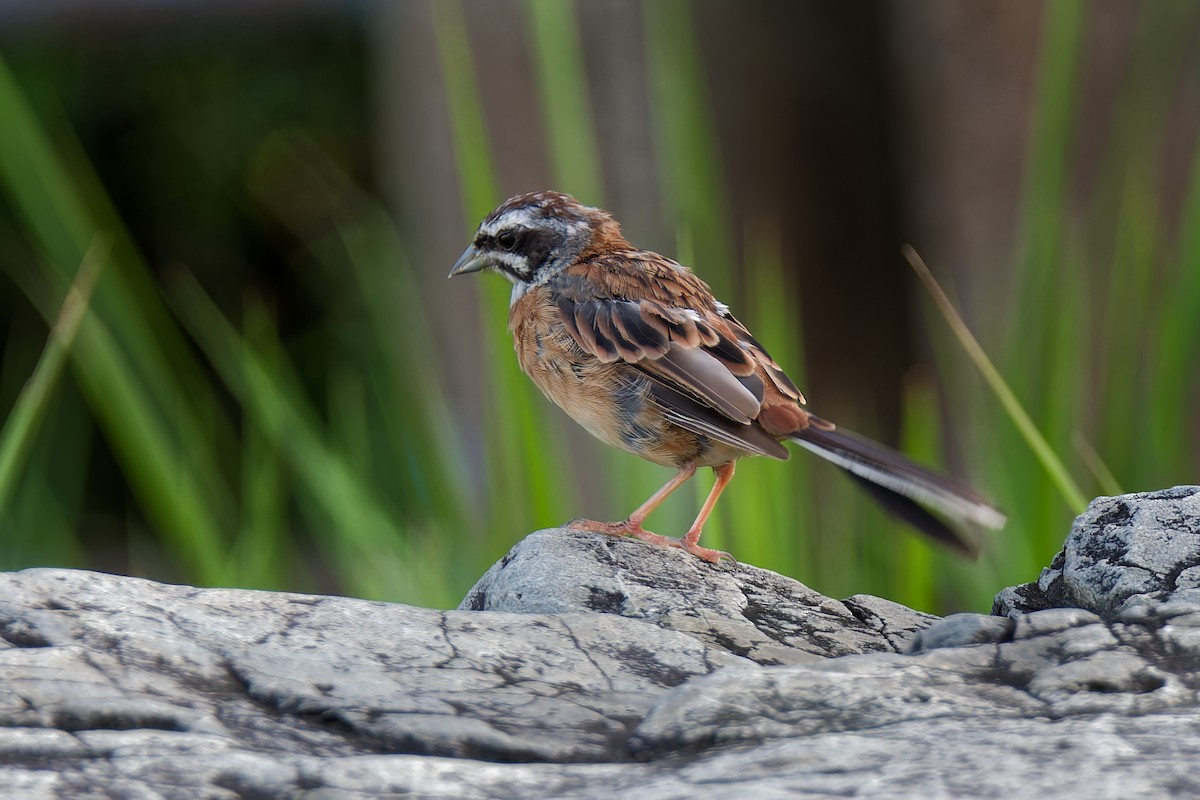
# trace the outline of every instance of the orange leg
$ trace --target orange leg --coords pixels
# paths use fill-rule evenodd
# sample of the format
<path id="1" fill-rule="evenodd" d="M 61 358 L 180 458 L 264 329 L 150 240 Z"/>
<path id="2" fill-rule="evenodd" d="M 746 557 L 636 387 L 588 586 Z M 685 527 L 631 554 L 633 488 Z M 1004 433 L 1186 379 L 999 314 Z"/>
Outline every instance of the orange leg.
<path id="1" fill-rule="evenodd" d="M 689 464 L 683 468 L 630 515 L 628 522 L 640 528 L 645 519 L 655 510 L 677 489 L 693 477 L 697 469 L 694 464 Z"/>
<path id="2" fill-rule="evenodd" d="M 732 556 L 725 552 L 702 547 L 698 545 L 703 526 L 714 509 L 720 495 L 733 477 L 735 470 L 735 463 L 731 461 L 725 464 L 713 468 L 717 478 L 698 515 L 686 534 L 682 537 L 681 546 L 689 552 L 705 560 L 716 563 L 723 557 L 733 560 Z"/>
<path id="3" fill-rule="evenodd" d="M 668 496 L 694 476 L 696 469 L 695 464 L 688 464 L 680 469 L 671 479 L 640 506 L 624 522 L 601 522 L 585 519 L 573 519 L 567 527 L 578 530 L 585 530 L 606 533 L 612 535 L 629 535 L 664 546 L 680 545 L 674 540 L 644 530 L 642 526 L 647 516 L 665 501 Z"/>
<path id="4" fill-rule="evenodd" d="M 576 519 L 568 524 L 568 528 L 605 533 L 611 535 L 628 535 L 659 546 L 678 547 L 685 549 L 697 556 L 713 563 L 717 562 L 723 557 L 733 558 L 724 552 L 701 547 L 697 544 L 703 524 L 711 513 L 718 497 L 733 475 L 733 463 L 714 468 L 717 480 L 698 517 L 681 541 L 645 530 L 642 526 L 647 516 L 660 506 L 667 497 L 694 476 L 697 468 L 693 463 L 682 467 L 676 475 L 640 506 L 623 522 L 607 523 L 584 519 Z"/>

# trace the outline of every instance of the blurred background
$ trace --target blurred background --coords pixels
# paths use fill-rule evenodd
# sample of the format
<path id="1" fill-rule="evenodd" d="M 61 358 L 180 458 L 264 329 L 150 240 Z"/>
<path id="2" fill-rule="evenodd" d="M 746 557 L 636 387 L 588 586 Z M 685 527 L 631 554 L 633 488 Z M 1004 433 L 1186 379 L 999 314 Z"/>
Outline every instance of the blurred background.
<path id="1" fill-rule="evenodd" d="M 996 500 L 1011 518 L 972 564 L 930 546 L 879 512 L 836 470 L 807 457 L 743 462 L 703 541 L 836 596 L 869 591 L 930 611 L 985 610 L 999 587 L 1036 578 L 1088 497 L 1197 482 L 1200 465 L 1200 6 L 1193 2 L 821 2 L 682 0 L 257 0 L 10 0 L 0 5 L 0 551 L 0 567 L 77 566 L 189 583 L 338 593 L 452 607 L 485 569 L 528 532 L 579 516 L 620 520 L 665 480 L 669 472 L 591 441 L 520 375 L 505 328 L 509 285 L 492 276 L 446 282 L 445 275 L 484 214 L 512 193 L 553 187 L 615 212 L 631 242 L 692 264 L 798 381 L 815 411 L 962 477 Z M 1063 467 L 1054 478 L 1005 411 L 899 253 L 905 241 L 921 252 Z M 651 530 L 681 535 L 711 483 L 702 475 L 650 520 Z"/>

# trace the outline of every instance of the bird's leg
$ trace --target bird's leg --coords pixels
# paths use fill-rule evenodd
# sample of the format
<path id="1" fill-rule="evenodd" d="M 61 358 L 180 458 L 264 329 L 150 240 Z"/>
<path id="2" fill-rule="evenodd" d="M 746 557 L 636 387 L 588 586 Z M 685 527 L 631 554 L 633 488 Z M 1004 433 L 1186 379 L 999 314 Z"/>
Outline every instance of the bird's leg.
<path id="1" fill-rule="evenodd" d="M 714 468 L 716 481 L 696 519 L 685 536 L 679 540 L 647 531 L 642 526 L 647 516 L 660 506 L 667 497 L 694 476 L 697 468 L 693 463 L 680 468 L 677 474 L 640 506 L 623 522 L 608 523 L 582 519 L 574 520 L 567 525 L 571 529 L 599 532 L 617 536 L 626 535 L 660 546 L 682 548 L 696 556 L 712 563 L 717 563 L 722 558 L 734 559 L 729 554 L 722 551 L 701 547 L 698 543 L 704 523 L 711 514 L 719 496 L 734 474 L 734 463 L 730 462 Z"/>
<path id="2" fill-rule="evenodd" d="M 735 469 L 735 463 L 731 461 L 713 468 L 717 478 L 706 500 L 692 525 L 680 541 L 680 546 L 689 552 L 705 560 L 715 563 L 719 562 L 722 557 L 734 560 L 728 553 L 699 546 L 698 542 L 701 535 L 703 526 L 714 509 L 720 494 L 732 479 Z"/>
<path id="3" fill-rule="evenodd" d="M 657 545 L 682 547 L 681 543 L 677 540 L 644 530 L 642 526 L 646 518 L 665 501 L 668 496 L 694 476 L 697 468 L 695 464 L 686 464 L 675 475 L 632 513 L 625 521 L 607 523 L 584 519 L 573 520 L 566 526 L 572 529 L 599 532 L 617 536 L 629 535 Z"/>

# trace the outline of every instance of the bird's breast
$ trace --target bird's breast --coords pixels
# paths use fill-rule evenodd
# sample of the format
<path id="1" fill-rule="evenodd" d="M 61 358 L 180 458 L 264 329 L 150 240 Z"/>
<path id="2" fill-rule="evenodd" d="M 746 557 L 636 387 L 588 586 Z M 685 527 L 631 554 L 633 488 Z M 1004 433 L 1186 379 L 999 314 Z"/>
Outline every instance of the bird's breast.
<path id="1" fill-rule="evenodd" d="M 546 291 L 536 287 L 517 300 L 510 311 L 510 328 L 520 366 L 545 396 L 594 436 L 608 444 L 662 465 L 675 466 L 697 460 L 711 443 L 707 439 L 679 428 L 666 420 L 661 409 L 650 401 L 650 381 L 640 370 L 622 361 L 604 363 L 578 346 L 562 322 L 557 306 L 548 299 Z"/>

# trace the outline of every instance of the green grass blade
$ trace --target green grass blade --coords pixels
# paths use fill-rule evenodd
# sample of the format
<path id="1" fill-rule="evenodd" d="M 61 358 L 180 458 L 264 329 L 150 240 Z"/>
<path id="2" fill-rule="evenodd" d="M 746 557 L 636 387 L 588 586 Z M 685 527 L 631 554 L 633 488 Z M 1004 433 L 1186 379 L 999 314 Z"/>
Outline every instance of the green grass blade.
<path id="1" fill-rule="evenodd" d="M 87 552 L 79 534 L 86 514 L 85 500 L 93 481 L 87 470 L 96 431 L 84 400 L 73 381 L 63 379 L 49 398 L 37 434 L 37 444 L 23 460 L 19 475 L 0 510 L 0 570 L 13 570 L 42 565 L 88 568 L 105 567 Z"/>
<path id="2" fill-rule="evenodd" d="M 178 313 L 227 386 L 274 447 L 284 455 L 293 474 L 337 531 L 331 544 L 350 585 L 365 596 L 412 601 L 435 594 L 438 577 L 421 568 L 408 549 L 405 533 L 391 518 L 342 453 L 328 447 L 314 413 L 302 404 L 303 392 L 240 337 L 190 276 L 182 275 L 175 281 L 172 295 Z"/>
<path id="3" fill-rule="evenodd" d="M 1157 315 L 1158 332 L 1149 351 L 1152 362 L 1150 394 L 1154 399 L 1154 413 L 1138 415 L 1138 420 L 1148 426 L 1148 448 L 1165 468 L 1168 482 L 1194 481 L 1200 472 L 1200 447 L 1180 447 L 1181 442 L 1200 440 L 1200 431 L 1196 426 L 1196 409 L 1200 407 L 1200 322 L 1200 225 L 1195 221 L 1200 220 L 1200 135 L 1193 144 L 1188 193 L 1181 215 L 1180 236 L 1175 252 L 1167 261 L 1161 309 Z"/>
<path id="4" fill-rule="evenodd" d="M 574 4 L 557 0 L 528 0 L 527 7 L 531 25 L 532 41 L 544 111 L 544 124 L 548 133 L 557 189 L 573 194 L 586 203 L 603 205 L 603 192 L 586 77 L 582 59 L 583 47 L 579 33 Z"/>
<path id="5" fill-rule="evenodd" d="M 83 315 L 71 354 L 77 379 L 111 441 L 119 463 L 153 525 L 160 531 L 179 562 L 196 581 L 209 585 L 223 582 L 224 536 L 209 508 L 211 498 L 202 493 L 186 459 L 170 445 L 171 435 L 128 361 L 123 357 L 109 328 L 94 314 Z M 52 321 L 54 312 L 43 307 L 43 316 Z"/>
<path id="6" fill-rule="evenodd" d="M 321 340 L 344 354 L 334 359 L 338 376 L 329 382 L 331 399 L 353 382 L 358 390 L 353 419 L 336 413 L 332 422 L 345 425 L 347 452 L 357 452 L 361 468 L 373 477 L 395 507 L 405 513 L 436 517 L 453 526 L 467 508 L 462 483 L 454 477 L 462 473 L 460 431 L 447 411 L 450 405 L 441 382 L 438 366 L 427 358 L 438 346 L 420 297 L 422 292 L 395 226 L 379 203 L 356 186 L 351 178 L 309 137 L 291 133 L 274 135 L 260 150 L 250 189 L 305 248 L 326 274 L 322 277 L 344 294 L 334 302 L 353 306 L 318 331 Z M 292 194 L 335 198 L 319 226 L 288 214 Z"/>
<path id="7" fill-rule="evenodd" d="M 933 611 L 938 608 L 935 586 L 935 561 L 937 557 L 932 545 L 925 539 L 907 532 L 890 538 L 895 555 L 891 568 L 899 577 L 889 598 L 919 610 Z M 924 374 L 912 373 L 906 379 L 901 434 L 901 450 L 923 463 L 935 463 L 940 450 L 941 416 L 935 391 L 931 381 Z"/>
<path id="8" fill-rule="evenodd" d="M 1118 496 L 1126 493 L 1104 461 L 1082 434 L 1077 431 L 1074 437 L 1074 445 L 1082 460 L 1094 477 L 1104 493 L 1109 496 Z"/>
<path id="9" fill-rule="evenodd" d="M 1082 513 L 1086 505 L 1086 500 L 1060 460 L 1035 425 L 1021 404 L 961 318 L 917 252 L 909 244 L 902 247 L 905 257 L 925 286 L 959 342 L 996 396 L 1030 448 L 1057 487 L 1063 499 L 1075 514 Z"/>
<path id="10" fill-rule="evenodd" d="M 291 551 L 287 537 L 289 477 L 280 448 L 260 427 L 247 420 L 243 426 L 241 450 L 241 498 L 240 529 L 231 552 L 229 572 L 238 576 L 237 585 L 250 588 L 283 589 L 288 587 L 288 575 L 292 572 Z M 273 374 L 279 370 L 284 356 L 278 346 L 277 332 L 270 314 L 256 298 L 250 296 L 245 303 L 244 328 L 247 345 L 259 353 L 266 370 Z"/>
<path id="11" fill-rule="evenodd" d="M 695 35 L 691 4 L 683 0 L 661 0 L 642 4 L 652 107 L 656 133 L 655 152 L 663 168 L 664 198 L 675 205 L 674 219 L 679 221 L 696 246 L 693 253 L 678 255 L 679 260 L 697 269 L 720 297 L 732 298 L 736 281 L 728 220 L 733 219 L 725 202 L 720 153 L 703 70 L 702 51 Z"/>
<path id="12" fill-rule="evenodd" d="M 509 285 L 482 275 L 480 285 L 484 342 L 491 395 L 485 427 L 488 436 L 490 525 L 511 531 L 513 537 L 525 534 L 530 526 L 557 524 L 574 515 L 570 510 L 577 507 L 572 484 L 563 480 L 557 465 L 568 462 L 558 430 L 564 422 L 559 415 L 547 416 L 545 401 L 521 372 L 512 353 L 511 338 L 502 332 L 506 329 Z M 470 227 L 464 231 L 464 243 L 474 225 L 501 200 L 491 158 L 460 3 L 449 1 L 434 4 L 435 37 L 446 88 L 465 219 Z"/>
<path id="13" fill-rule="evenodd" d="M 819 531 L 817 495 L 814 484 L 814 461 L 807 452 L 797 451 L 786 464 L 767 459 L 753 459 L 739 466 L 739 476 L 728 492 L 727 518 L 738 520 L 736 553 L 748 560 L 810 582 L 823 578 L 817 565 Z M 744 310 L 734 308 L 734 313 L 754 331 L 759 340 L 767 344 L 771 355 L 802 389 L 805 385 L 803 349 L 800 339 L 801 322 L 796 305 L 792 303 L 783 251 L 783 234 L 778 220 L 758 217 L 745 237 L 745 263 L 754 280 L 748 282 Z"/>
<path id="14" fill-rule="evenodd" d="M 1051 311 L 1051 298 L 1058 297 L 1056 262 L 1060 253 L 1067 170 L 1072 136 L 1076 77 L 1079 59 L 1079 44 L 1085 6 L 1078 0 L 1064 0 L 1045 5 L 1038 72 L 1032 111 L 1032 131 L 1025 166 L 1021 215 L 1018 268 L 1015 272 L 1017 292 L 1023 311 L 1019 321 L 1020 331 L 1011 331 L 1007 341 L 1018 351 L 1005 355 L 1026 361 L 1029 367 L 1015 376 L 1024 395 L 1031 398 L 1031 407 L 1039 416 L 1044 410 L 1043 395 L 1032 390 L 1044 383 L 1047 374 L 1055 366 L 1048 363 L 1039 348 L 1025 349 L 1020 344 L 1029 341 L 1042 342 L 1046 340 L 1048 327 L 1056 317 Z"/>
<path id="15" fill-rule="evenodd" d="M 0 433 L 0 508 L 6 507 L 29 453 L 52 394 L 68 361 L 71 348 L 83 318 L 87 312 L 93 292 L 111 248 L 111 237 L 98 233 L 87 250 L 53 326 L 46 346 L 28 382 L 18 396 Z"/>
<path id="16" fill-rule="evenodd" d="M 218 443 L 228 443 L 231 437 L 201 423 L 215 407 L 203 373 L 162 304 L 154 286 L 87 163 L 66 135 L 59 149 L 53 147 L 8 68 L 0 60 L 0 104 L 6 123 L 0 126 L 0 179 L 28 233 L 48 256 L 37 279 L 15 276 L 47 321 L 52 323 L 58 309 L 46 291 L 61 297 L 72 279 L 71 265 L 81 262 L 96 230 L 110 231 L 114 241 L 104 282 L 96 288 L 72 353 L 72 364 L 90 406 L 141 506 L 193 578 L 204 583 L 221 582 L 225 539 L 231 525 L 232 495 L 217 462 Z"/>
<path id="17" fill-rule="evenodd" d="M 210 516 L 234 507 L 232 493 L 217 462 L 218 446 L 230 446 L 235 439 L 228 428 L 215 429 L 204 423 L 221 419 L 205 373 L 163 304 L 153 277 L 141 260 L 120 219 L 77 142 L 72 139 L 65 121 L 58 125 L 54 140 L 37 118 L 6 64 L 0 59 L 0 110 L 6 122 L 0 126 L 0 178 L 31 236 L 47 254 L 48 283 L 65 289 L 97 230 L 108 231 L 114 239 L 105 281 L 96 291 L 91 305 L 94 312 L 105 320 L 117 352 L 140 383 L 151 408 L 168 419 L 164 427 L 170 434 L 163 446 L 188 455 L 186 470 L 209 500 Z M 221 518 L 218 527 L 231 526 L 232 518 Z M 84 368 L 105 369 L 103 363 Z M 120 417 L 114 417 L 111 424 L 122 424 Z M 105 399 L 92 397 L 93 404 Z"/>
<path id="18" fill-rule="evenodd" d="M 443 0 L 432 5 L 436 42 L 451 122 L 451 130 L 463 204 L 464 218 L 473 225 L 498 203 L 499 189 L 491 159 L 487 130 L 474 77 L 474 67 L 460 0 Z"/>

